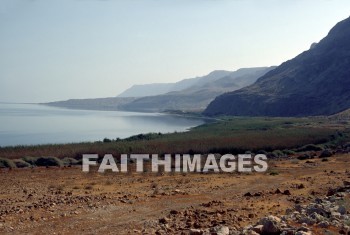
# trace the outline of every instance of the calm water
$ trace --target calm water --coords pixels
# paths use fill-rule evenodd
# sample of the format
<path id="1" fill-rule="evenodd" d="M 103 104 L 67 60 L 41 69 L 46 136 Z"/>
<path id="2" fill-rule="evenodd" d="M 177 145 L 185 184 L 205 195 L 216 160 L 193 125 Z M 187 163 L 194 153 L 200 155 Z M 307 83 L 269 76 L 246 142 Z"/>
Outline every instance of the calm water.
<path id="1" fill-rule="evenodd" d="M 176 116 L 164 114 L 150 114 L 129 112 L 72 110 L 31 104 L 0 104 L 0 146 L 19 145 L 45 144 L 50 143 L 64 143 L 101 140 L 106 137 L 114 139 L 118 137 L 123 138 L 142 133 L 157 132 L 167 133 L 177 131 L 184 131 L 192 127 L 202 124 L 204 121 L 197 119 L 192 119 Z"/>

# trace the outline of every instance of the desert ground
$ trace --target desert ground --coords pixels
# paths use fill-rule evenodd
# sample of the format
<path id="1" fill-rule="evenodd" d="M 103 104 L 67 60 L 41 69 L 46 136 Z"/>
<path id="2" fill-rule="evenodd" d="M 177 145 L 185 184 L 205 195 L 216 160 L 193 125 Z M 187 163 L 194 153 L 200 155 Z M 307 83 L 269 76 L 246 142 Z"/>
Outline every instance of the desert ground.
<path id="1" fill-rule="evenodd" d="M 101 174 L 96 172 L 83 173 L 80 167 L 42 167 L 18 169 L 2 169 L 0 173 L 1 184 L 0 193 L 0 234 L 175 234 L 268 234 L 261 224 L 266 218 L 272 220 L 272 226 L 285 230 L 286 234 L 350 234 L 349 226 L 350 200 L 350 154 L 336 154 L 324 160 L 320 158 L 301 160 L 291 157 L 269 161 L 269 170 L 264 173 L 209 173 L 205 174 L 197 173 L 110 173 Z M 332 202 L 330 214 L 312 222 L 312 215 L 303 215 L 317 200 L 322 201 L 317 208 L 326 207 L 321 203 Z M 298 208 L 304 208 L 304 212 L 297 212 Z M 271 215 L 277 217 L 265 217 Z"/>

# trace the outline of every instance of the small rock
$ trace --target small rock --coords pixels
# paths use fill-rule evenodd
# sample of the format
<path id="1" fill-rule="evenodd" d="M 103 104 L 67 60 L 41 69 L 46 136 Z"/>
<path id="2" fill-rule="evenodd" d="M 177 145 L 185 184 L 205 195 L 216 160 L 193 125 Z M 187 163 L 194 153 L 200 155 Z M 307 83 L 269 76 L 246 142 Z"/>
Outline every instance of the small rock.
<path id="1" fill-rule="evenodd" d="M 258 225 L 254 227 L 251 229 L 255 232 L 259 234 L 261 234 L 263 229 L 263 225 Z"/>
<path id="2" fill-rule="evenodd" d="M 282 193 L 285 195 L 291 195 L 291 192 L 288 190 L 286 190 Z"/>
<path id="3" fill-rule="evenodd" d="M 275 194 L 282 194 L 282 191 L 279 189 L 278 188 L 275 192 Z"/>
<path id="4" fill-rule="evenodd" d="M 229 235 L 229 228 L 226 226 L 217 226 L 211 229 L 210 230 L 211 234 L 216 235 Z"/>
<path id="5" fill-rule="evenodd" d="M 337 210 L 341 215 L 345 215 L 347 212 L 346 208 L 343 206 L 339 206 L 338 210 Z"/>
<path id="6" fill-rule="evenodd" d="M 294 234 L 297 235 L 312 235 L 312 232 L 310 231 L 307 232 L 303 231 L 298 231 Z"/>
<path id="7" fill-rule="evenodd" d="M 201 235 L 204 233 L 199 229 L 190 229 L 189 234 L 192 235 Z"/>
<path id="8" fill-rule="evenodd" d="M 318 227 L 323 228 L 328 228 L 330 225 L 331 224 L 327 221 L 323 221 L 318 224 L 317 225 Z"/>
<path id="9" fill-rule="evenodd" d="M 165 217 L 160 219 L 159 218 L 159 223 L 163 224 L 167 224 L 169 220 L 169 219 Z"/>
<path id="10" fill-rule="evenodd" d="M 339 212 L 331 212 L 331 216 L 335 218 L 339 219 L 341 215 Z"/>

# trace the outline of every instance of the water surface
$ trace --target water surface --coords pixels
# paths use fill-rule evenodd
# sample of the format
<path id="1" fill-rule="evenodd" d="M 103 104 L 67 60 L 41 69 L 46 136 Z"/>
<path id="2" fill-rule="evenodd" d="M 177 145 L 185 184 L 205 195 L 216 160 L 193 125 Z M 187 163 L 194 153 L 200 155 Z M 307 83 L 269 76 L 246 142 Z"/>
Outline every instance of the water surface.
<path id="1" fill-rule="evenodd" d="M 65 143 L 103 140 L 103 138 L 123 138 L 142 133 L 157 132 L 165 133 L 177 131 L 185 131 L 192 127 L 202 124 L 204 120 L 187 118 L 173 115 L 150 113 L 152 114 L 131 112 L 109 111 L 73 110 L 33 104 L 6 104 L 0 103 L 0 146 L 44 144 L 53 143 Z"/>

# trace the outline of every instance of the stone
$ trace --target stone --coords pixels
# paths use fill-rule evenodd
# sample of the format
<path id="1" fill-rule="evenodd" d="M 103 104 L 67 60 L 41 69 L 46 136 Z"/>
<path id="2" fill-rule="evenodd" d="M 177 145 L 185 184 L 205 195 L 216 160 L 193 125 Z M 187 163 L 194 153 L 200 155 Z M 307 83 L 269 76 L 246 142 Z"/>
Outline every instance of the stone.
<path id="1" fill-rule="evenodd" d="M 323 228 L 328 228 L 330 225 L 331 224 L 327 221 L 322 221 L 318 224 L 317 225 L 318 227 Z"/>
<path id="2" fill-rule="evenodd" d="M 190 229 L 189 234 L 192 235 L 201 235 L 204 233 L 199 229 Z"/>
<path id="3" fill-rule="evenodd" d="M 211 229 L 210 230 L 211 234 L 216 235 L 229 235 L 230 232 L 228 227 L 226 226 L 217 226 Z"/>
<path id="4" fill-rule="evenodd" d="M 262 232 L 262 234 L 280 234 L 281 230 L 281 219 L 275 216 L 270 215 L 270 216 L 265 217 L 260 220 L 259 224 L 262 225 L 263 225 Z"/>
<path id="5" fill-rule="evenodd" d="M 337 210 L 341 215 L 345 215 L 347 212 L 346 208 L 343 206 L 339 206 L 338 210 Z"/>
<path id="6" fill-rule="evenodd" d="M 331 212 L 331 216 L 335 218 L 339 219 L 341 215 L 339 212 Z"/>
<path id="7" fill-rule="evenodd" d="M 298 231 L 294 234 L 297 235 L 312 235 L 312 232 L 310 231 L 307 232 L 303 231 Z"/>
<path id="8" fill-rule="evenodd" d="M 165 217 L 160 219 L 159 218 L 159 223 L 163 224 L 167 224 L 169 219 Z"/>
<path id="9" fill-rule="evenodd" d="M 290 190 L 286 190 L 282 193 L 285 195 L 291 195 L 291 194 Z"/>
<path id="10" fill-rule="evenodd" d="M 263 225 L 257 225 L 251 229 L 253 230 L 253 231 L 259 234 L 261 234 L 263 230 Z"/>

